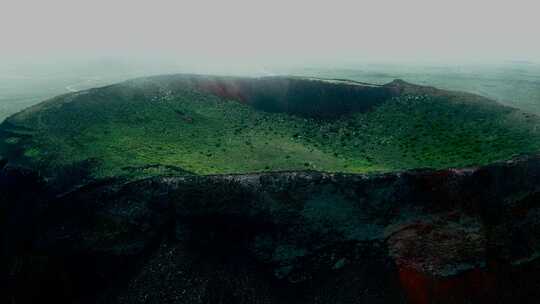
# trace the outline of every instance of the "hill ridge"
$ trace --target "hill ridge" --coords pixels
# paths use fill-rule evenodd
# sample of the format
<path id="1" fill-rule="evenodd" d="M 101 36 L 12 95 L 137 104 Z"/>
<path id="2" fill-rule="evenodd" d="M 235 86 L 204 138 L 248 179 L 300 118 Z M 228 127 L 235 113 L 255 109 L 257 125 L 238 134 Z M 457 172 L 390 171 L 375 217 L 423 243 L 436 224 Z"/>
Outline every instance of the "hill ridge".
<path id="1" fill-rule="evenodd" d="M 0 154 L 12 163 L 38 169 L 46 177 L 68 184 L 77 180 L 115 176 L 141 177 L 189 172 L 200 175 L 308 169 L 329 172 L 384 172 L 427 167 L 436 169 L 482 165 L 510 158 L 516 154 L 540 151 L 540 118 L 499 104 L 489 99 L 474 94 L 442 90 L 432 87 L 414 85 L 398 79 L 377 87 L 295 77 L 233 77 L 175 74 L 134 79 L 117 84 L 56 97 L 14 115 L 0 124 Z"/>

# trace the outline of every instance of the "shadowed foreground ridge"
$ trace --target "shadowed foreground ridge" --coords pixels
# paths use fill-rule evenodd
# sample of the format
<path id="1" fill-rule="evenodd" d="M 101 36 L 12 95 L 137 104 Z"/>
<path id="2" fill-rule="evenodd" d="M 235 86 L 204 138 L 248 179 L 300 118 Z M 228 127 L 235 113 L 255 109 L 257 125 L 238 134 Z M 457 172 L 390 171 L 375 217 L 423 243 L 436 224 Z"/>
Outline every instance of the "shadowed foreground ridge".
<path id="1" fill-rule="evenodd" d="M 540 211 L 540 156 L 529 156 L 477 168 L 454 170 L 419 170 L 373 175 L 333 174 L 308 171 L 231 175 L 158 177 L 132 182 L 119 179 L 102 180 L 60 195 L 52 193 L 39 176 L 27 170 L 7 165 L 0 171 L 2 266 L 3 303 L 24 303 L 49 300 L 59 303 L 536 303 L 539 295 Z"/>

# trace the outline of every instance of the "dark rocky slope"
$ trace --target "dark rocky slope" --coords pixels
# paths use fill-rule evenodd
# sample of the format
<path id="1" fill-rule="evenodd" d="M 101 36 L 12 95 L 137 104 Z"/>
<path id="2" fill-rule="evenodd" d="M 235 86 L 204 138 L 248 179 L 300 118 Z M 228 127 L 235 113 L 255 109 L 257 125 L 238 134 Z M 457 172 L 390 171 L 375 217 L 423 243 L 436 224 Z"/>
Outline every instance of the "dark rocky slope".
<path id="1" fill-rule="evenodd" d="M 290 172 L 236 175 L 164 177 L 128 182 L 116 179 L 104 180 L 61 194 L 51 193 L 40 177 L 27 170 L 6 166 L 0 172 L 2 251 L 2 303 L 30 303 L 50 301 L 57 303 L 536 303 L 539 295 L 540 203 L 540 156 L 520 158 L 479 168 L 435 171 L 421 170 L 379 175 L 351 175 L 310 172 Z"/>
<path id="2" fill-rule="evenodd" d="M 344 114 L 349 114 L 357 112 L 365 112 L 391 98 L 399 95 L 400 92 L 398 86 L 387 85 L 383 86 L 346 81 L 312 79 L 288 77 L 266 77 L 257 79 L 232 77 L 184 76 L 189 78 L 193 85 L 203 91 L 208 92 L 226 99 L 235 100 L 251 105 L 256 109 L 271 112 L 279 112 L 309 117 L 328 118 L 337 117 Z"/>

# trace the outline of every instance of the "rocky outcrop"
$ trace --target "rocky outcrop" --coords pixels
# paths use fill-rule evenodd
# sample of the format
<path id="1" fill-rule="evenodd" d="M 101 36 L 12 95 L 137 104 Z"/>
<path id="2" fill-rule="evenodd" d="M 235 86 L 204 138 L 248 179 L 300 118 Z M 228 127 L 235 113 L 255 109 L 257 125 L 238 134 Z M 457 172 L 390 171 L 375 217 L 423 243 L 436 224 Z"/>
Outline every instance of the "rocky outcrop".
<path id="1" fill-rule="evenodd" d="M 520 158 L 479 168 L 435 171 L 425 170 L 373 175 L 353 175 L 312 172 L 288 172 L 236 175 L 165 177 L 129 182 L 115 179 L 96 182 L 63 194 L 50 193 L 39 177 L 9 166 L 1 170 L 3 250 L 6 272 L 5 302 L 28 303 L 49 298 L 58 303 L 434 303 L 537 303 L 540 243 L 540 156 Z"/>

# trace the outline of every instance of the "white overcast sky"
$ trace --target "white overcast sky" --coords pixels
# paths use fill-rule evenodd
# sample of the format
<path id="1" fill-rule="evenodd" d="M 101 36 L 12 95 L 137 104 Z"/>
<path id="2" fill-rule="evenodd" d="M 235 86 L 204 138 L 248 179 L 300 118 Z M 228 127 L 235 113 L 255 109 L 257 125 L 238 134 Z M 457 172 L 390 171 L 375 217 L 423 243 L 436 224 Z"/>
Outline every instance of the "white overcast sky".
<path id="1" fill-rule="evenodd" d="M 240 64 L 253 62 L 272 63 L 335 62 L 380 60 L 405 61 L 426 60 L 443 61 L 484 61 L 521 60 L 540 61 L 540 0 L 447 0 L 404 0 L 396 1 L 382 0 L 332 1 L 310 0 L 214 0 L 141 1 L 95 0 L 0 0 L 0 60 L 13 60 L 31 57 L 40 58 L 70 56 L 171 56 L 187 62 L 224 62 Z"/>

